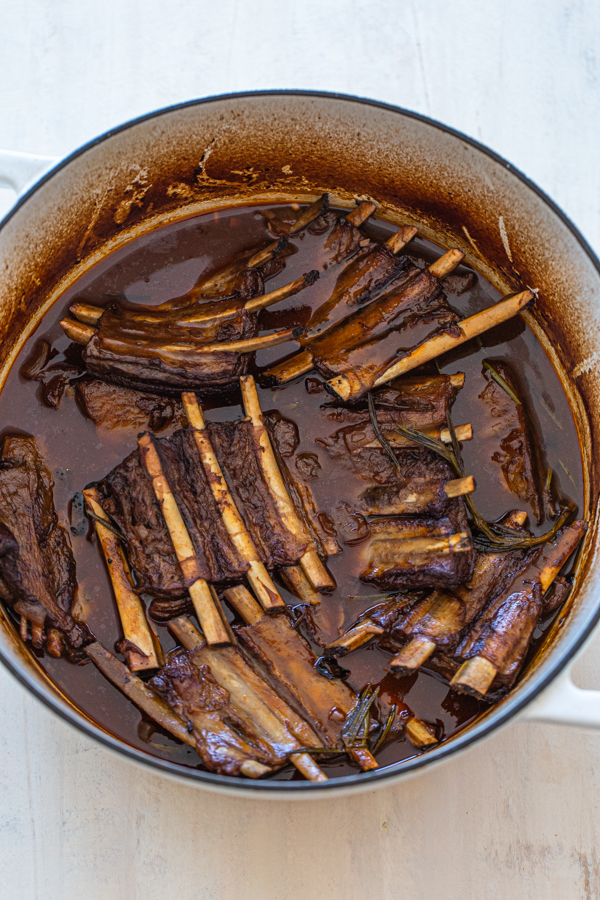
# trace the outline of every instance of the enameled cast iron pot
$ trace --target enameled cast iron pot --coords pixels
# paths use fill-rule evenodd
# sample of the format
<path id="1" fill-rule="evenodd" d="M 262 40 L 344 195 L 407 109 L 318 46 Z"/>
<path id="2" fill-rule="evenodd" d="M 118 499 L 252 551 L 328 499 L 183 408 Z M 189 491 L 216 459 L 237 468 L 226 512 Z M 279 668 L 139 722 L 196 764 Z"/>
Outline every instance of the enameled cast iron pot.
<path id="1" fill-rule="evenodd" d="M 221 777 L 158 759 L 103 731 L 59 692 L 23 645 L 3 611 L 0 616 L 0 660 L 29 690 L 65 720 L 123 756 L 193 785 L 256 797 L 320 797 L 384 785 L 447 758 L 484 737 L 519 713 L 552 722 L 600 727 L 600 692 L 582 691 L 572 683 L 569 673 L 574 657 L 600 617 L 600 572 L 597 499 L 600 489 L 600 264 L 574 226 L 537 187 L 488 149 L 442 125 L 394 107 L 344 96 L 301 92 L 267 92 L 218 97 L 168 108 L 108 132 L 60 162 L 0 151 L 0 178 L 20 191 L 27 188 L 0 226 L 0 385 L 4 382 L 12 361 L 49 306 L 75 278 L 106 253 L 151 228 L 212 207 L 291 198 L 307 201 L 328 190 L 336 204 L 352 206 L 356 197 L 375 199 L 383 215 L 399 223 L 410 223 L 439 244 L 464 250 L 468 262 L 505 293 L 532 286 L 540 290 L 536 308 L 525 316 L 543 342 L 565 385 L 577 421 L 584 459 L 586 514 L 591 520 L 568 616 L 560 615 L 537 658 L 511 694 L 474 725 L 429 753 L 390 767 L 317 785 L 298 781 L 285 783 Z"/>

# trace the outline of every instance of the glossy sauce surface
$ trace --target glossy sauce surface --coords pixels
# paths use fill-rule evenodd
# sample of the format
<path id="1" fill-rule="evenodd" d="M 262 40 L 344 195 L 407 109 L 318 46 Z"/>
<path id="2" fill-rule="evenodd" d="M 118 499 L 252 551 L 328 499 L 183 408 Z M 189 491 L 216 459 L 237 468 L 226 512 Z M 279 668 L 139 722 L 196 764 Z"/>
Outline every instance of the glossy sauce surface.
<path id="1" fill-rule="evenodd" d="M 186 294 L 207 269 L 217 269 L 238 253 L 270 240 L 265 213 L 285 218 L 297 215 L 285 207 L 247 207 L 205 214 L 152 232 L 111 254 L 82 277 L 50 311 L 24 347 L 0 396 L 2 434 L 17 432 L 33 435 L 55 479 L 55 503 L 62 520 L 68 522 L 71 497 L 89 482 L 101 479 L 135 447 L 137 428 L 114 430 L 96 427 L 78 408 L 72 389 L 68 389 L 57 410 L 42 403 L 40 384 L 24 378 L 19 371 L 39 338 L 49 340 L 57 354 L 51 362 L 60 366 L 70 345 L 58 323 L 75 300 L 102 305 L 117 296 L 131 304 L 155 305 Z M 581 456 L 571 410 L 555 370 L 531 330 L 519 317 L 437 360 L 442 373 L 466 372 L 466 381 L 453 407 L 454 424 L 473 423 L 475 439 L 462 445 L 466 472 L 476 477 L 475 503 L 482 515 L 490 521 L 523 504 L 506 488 L 499 465 L 481 453 L 477 440 L 478 423 L 484 422 L 490 411 L 478 396 L 485 386 L 481 364 L 482 358 L 507 360 L 527 390 L 534 422 L 558 491 L 582 508 Z M 308 393 L 306 375 L 283 387 L 259 391 L 263 410 L 276 409 L 299 426 L 299 450 L 313 474 L 310 482 L 320 507 L 341 528 L 366 483 L 340 462 L 334 462 L 315 440 L 329 436 L 341 426 L 329 418 L 331 398 L 323 392 Z M 402 699 L 417 716 L 437 726 L 438 735 L 445 740 L 472 721 L 487 705 L 452 692 L 439 676 L 425 670 L 401 680 L 386 671 L 390 655 L 373 643 L 340 660 L 353 689 L 379 684 L 383 708 Z M 90 664 L 75 666 L 39 653 L 40 662 L 59 687 L 95 721 L 127 742 L 167 759 L 200 768 L 196 754 L 160 731 L 141 725 L 141 713 Z M 361 545 L 346 543 L 341 554 L 330 558 L 328 565 L 337 582 L 337 590 L 312 611 L 317 625 L 332 640 L 386 595 L 360 582 L 357 576 L 363 567 Z M 95 543 L 85 535 L 72 534 L 81 598 L 81 611 L 95 636 L 112 650 L 121 633 L 107 573 Z M 339 272 L 323 273 L 320 284 L 261 313 L 261 331 L 310 321 L 312 297 L 323 290 L 323 279 L 334 279 Z M 499 299 L 496 289 L 474 272 L 473 286 L 459 294 L 451 292 L 460 279 L 450 279 L 449 304 L 462 316 L 470 315 Z M 289 282 L 313 267 L 308 261 L 319 240 L 307 233 L 295 240 L 300 252 L 287 258 L 285 268 L 266 286 L 269 291 Z M 230 420 L 243 414 L 236 394 L 205 405 L 208 420 Z M 418 753 L 407 739 L 398 739 L 377 754 L 382 766 Z M 431 262 L 443 251 L 430 242 L 416 238 L 407 249 L 414 260 Z M 384 240 L 396 229 L 390 223 L 374 218 L 361 228 L 365 235 Z M 294 345 L 263 350 L 255 361 L 258 369 L 292 352 Z M 345 762 L 323 762 L 330 777 L 358 771 Z M 159 626 L 160 639 L 166 651 L 175 645 L 166 628 Z M 291 767 L 279 773 L 276 778 L 297 777 Z M 282 594 L 291 607 L 299 602 L 282 588 Z M 531 528 L 537 534 L 549 528 L 547 521 Z M 462 277 L 473 270 L 461 265 L 455 274 Z M 538 642 L 549 621 L 535 632 Z M 435 362 L 426 372 L 437 372 Z"/>

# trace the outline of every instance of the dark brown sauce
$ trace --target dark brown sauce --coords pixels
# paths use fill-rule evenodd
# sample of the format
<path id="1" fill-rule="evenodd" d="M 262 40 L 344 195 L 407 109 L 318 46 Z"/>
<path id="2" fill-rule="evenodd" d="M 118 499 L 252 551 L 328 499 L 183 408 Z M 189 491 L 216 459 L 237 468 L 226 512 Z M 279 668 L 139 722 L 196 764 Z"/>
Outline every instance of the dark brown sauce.
<path id="1" fill-rule="evenodd" d="M 147 234 L 106 257 L 70 288 L 50 311 L 21 352 L 0 395 L 0 420 L 3 434 L 18 431 L 34 435 L 55 480 L 55 504 L 66 522 L 71 498 L 89 482 L 102 478 L 135 447 L 135 431 L 99 429 L 82 415 L 72 395 L 65 395 L 57 411 L 40 402 L 40 386 L 18 372 L 39 337 L 49 340 L 58 353 L 53 362 L 59 362 L 70 344 L 58 324 L 75 299 L 102 305 L 118 295 L 131 303 L 158 304 L 188 292 L 207 268 L 217 268 L 238 253 L 269 240 L 263 206 L 207 213 Z M 477 478 L 476 505 L 485 518 L 494 520 L 520 504 L 503 483 L 499 466 L 477 452 L 477 423 L 489 413 L 478 396 L 485 385 L 481 373 L 482 358 L 506 358 L 527 387 L 536 427 L 560 492 L 582 508 L 582 463 L 573 417 L 558 375 L 533 333 L 520 318 L 491 331 L 439 360 L 441 373 L 466 372 L 466 382 L 452 410 L 455 424 L 473 422 L 476 438 L 462 446 L 466 470 Z M 387 705 L 402 699 L 419 716 L 434 725 L 445 741 L 472 721 L 488 706 L 450 691 L 441 677 L 427 671 L 399 680 L 385 670 L 390 657 L 374 643 L 341 660 L 353 688 L 359 690 L 369 682 L 380 685 L 380 695 Z M 153 733 L 150 744 L 137 733 L 142 718 L 136 708 L 90 664 L 77 666 L 37 653 L 40 663 L 65 694 L 99 725 L 134 746 L 185 765 L 201 767 L 195 753 L 158 730 Z M 327 418 L 327 410 L 320 407 L 332 399 L 323 393 L 309 394 L 303 377 L 285 387 L 259 392 L 264 411 L 275 408 L 298 424 L 302 441 L 297 452 L 311 454 L 318 460 L 312 485 L 321 508 L 339 523 L 344 502 L 351 506 L 366 483 L 330 458 L 314 439 L 332 434 L 339 425 Z M 316 615 L 333 640 L 364 611 L 385 597 L 359 581 L 361 546 L 344 545 L 343 553 L 328 560 L 338 586 L 334 596 L 324 597 Z M 107 574 L 95 544 L 84 536 L 72 535 L 86 620 L 96 637 L 112 650 L 121 633 Z M 310 317 L 311 287 L 262 314 L 262 327 L 269 329 L 307 321 Z M 461 316 L 469 315 L 497 301 L 498 291 L 476 273 L 473 286 L 458 296 L 449 292 L 448 300 Z M 269 291 L 307 272 L 305 252 L 319 240 L 306 233 L 302 238 L 302 255 L 288 257 L 285 269 L 269 283 Z M 377 756 L 382 766 L 413 756 L 418 752 L 403 738 L 388 745 Z M 410 245 L 410 257 L 430 262 L 442 252 L 433 243 L 419 238 Z M 223 408 L 212 402 L 207 417 L 213 420 L 234 419 L 242 413 L 236 397 Z M 366 235 L 385 240 L 396 228 L 384 220 L 375 219 L 362 228 Z M 343 761 L 322 762 L 330 777 L 357 772 Z M 256 361 L 259 368 L 282 356 L 281 346 L 260 353 Z M 175 645 L 166 628 L 159 629 L 165 651 Z M 298 776 L 291 766 L 273 777 L 283 780 Z M 535 633 L 538 645 L 550 621 L 546 621 Z M 292 607 L 299 602 L 282 589 L 283 596 Z M 463 275 L 473 271 L 464 265 L 456 272 Z M 274 206 L 277 215 L 286 215 L 286 209 Z M 532 530 L 546 531 L 548 522 Z M 321 278 L 337 277 L 333 271 Z"/>

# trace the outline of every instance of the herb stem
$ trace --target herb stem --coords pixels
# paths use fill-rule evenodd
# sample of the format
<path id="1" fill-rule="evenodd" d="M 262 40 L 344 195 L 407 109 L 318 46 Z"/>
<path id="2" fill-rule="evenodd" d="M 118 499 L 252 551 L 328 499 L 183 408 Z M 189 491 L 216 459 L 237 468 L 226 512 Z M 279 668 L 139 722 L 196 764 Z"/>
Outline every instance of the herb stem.
<path id="1" fill-rule="evenodd" d="M 381 431 L 377 418 L 375 403 L 371 392 L 369 392 L 367 396 L 370 421 L 377 439 L 390 459 L 399 471 L 401 471 L 401 464 L 392 447 Z"/>
<path id="2" fill-rule="evenodd" d="M 390 731 L 396 715 L 397 705 L 393 704 L 391 708 L 390 713 L 386 722 L 373 748 L 373 754 L 375 754 L 383 745 Z"/>
<path id="3" fill-rule="evenodd" d="M 525 549 L 539 546 L 553 538 L 572 513 L 570 506 L 563 506 L 558 517 L 549 531 L 537 537 L 525 536 L 498 523 L 488 523 L 478 512 L 474 504 L 472 494 L 467 494 L 464 499 L 472 519 L 472 524 L 480 533 L 476 538 L 479 549 L 504 552 L 517 549 Z M 396 424 L 395 428 L 406 438 L 425 447 L 445 459 L 452 467 L 458 477 L 466 477 L 460 448 L 450 414 L 447 411 L 447 423 L 451 438 L 450 448 L 437 439 L 413 429 Z"/>
<path id="4" fill-rule="evenodd" d="M 487 360 L 483 360 L 482 363 L 483 368 L 489 372 L 491 377 L 511 398 L 517 405 L 522 405 L 519 399 L 502 376 L 497 371 Z"/>

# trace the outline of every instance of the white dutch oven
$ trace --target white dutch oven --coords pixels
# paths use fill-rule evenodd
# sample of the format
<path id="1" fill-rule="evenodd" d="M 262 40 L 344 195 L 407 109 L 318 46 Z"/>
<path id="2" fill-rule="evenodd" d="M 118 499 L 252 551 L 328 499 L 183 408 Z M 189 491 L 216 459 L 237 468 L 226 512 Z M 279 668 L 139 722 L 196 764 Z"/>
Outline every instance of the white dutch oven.
<path id="1" fill-rule="evenodd" d="M 317 785 L 306 782 L 264 782 L 222 777 L 157 759 L 102 730 L 58 691 L 20 640 L 5 613 L 0 614 L 0 659 L 29 690 L 67 721 L 118 753 L 158 771 L 206 788 L 257 797 L 313 797 L 372 788 L 412 774 L 452 756 L 517 716 L 570 725 L 600 727 L 600 692 L 580 690 L 569 675 L 575 658 L 600 616 L 600 574 L 597 500 L 600 488 L 600 263 L 562 212 L 532 183 L 485 147 L 439 124 L 394 107 L 344 96 L 294 92 L 268 92 L 217 97 L 159 111 L 107 133 L 61 161 L 0 151 L 0 178 L 19 193 L 18 201 L 0 225 L 0 382 L 4 381 L 13 359 L 46 310 L 69 284 L 106 252 L 161 224 L 215 206 L 293 197 L 307 201 L 327 190 L 338 204 L 350 206 L 358 195 L 372 197 L 387 218 L 412 225 L 441 245 L 461 247 L 470 263 L 505 293 L 533 284 L 540 292 L 534 312 L 525 316 L 541 338 L 566 387 L 578 426 L 584 458 L 586 510 L 590 525 L 568 614 L 562 613 L 535 659 L 511 694 L 466 730 L 423 756 L 383 769 Z"/>

